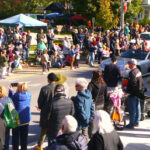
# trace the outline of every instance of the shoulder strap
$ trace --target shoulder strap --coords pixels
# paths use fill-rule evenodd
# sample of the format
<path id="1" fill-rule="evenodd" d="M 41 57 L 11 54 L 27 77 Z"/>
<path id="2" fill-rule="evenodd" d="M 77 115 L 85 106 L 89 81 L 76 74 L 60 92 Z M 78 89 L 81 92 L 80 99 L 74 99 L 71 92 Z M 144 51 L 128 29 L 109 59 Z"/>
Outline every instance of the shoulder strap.
<path id="1" fill-rule="evenodd" d="M 1 102 L 0 105 L 3 110 L 4 108 L 4 106 Z"/>

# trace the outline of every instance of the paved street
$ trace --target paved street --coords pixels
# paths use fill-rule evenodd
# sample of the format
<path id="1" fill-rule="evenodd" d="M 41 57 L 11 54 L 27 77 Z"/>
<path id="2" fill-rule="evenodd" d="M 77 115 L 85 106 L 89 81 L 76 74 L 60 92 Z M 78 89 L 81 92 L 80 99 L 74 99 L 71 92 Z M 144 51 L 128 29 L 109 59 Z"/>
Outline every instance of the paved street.
<path id="1" fill-rule="evenodd" d="M 31 107 L 32 115 L 32 120 L 30 124 L 29 135 L 29 149 L 31 149 L 35 145 L 40 133 L 39 122 L 39 113 L 36 108 L 37 104 L 37 100 L 40 89 L 42 86 L 47 84 L 47 82 L 46 75 L 41 75 L 41 68 L 35 68 L 33 69 L 24 69 L 23 71 L 19 71 L 18 73 L 13 76 L 8 77 L 8 79 L 4 80 L 0 80 L 0 84 L 5 85 L 3 86 L 7 87 L 13 82 L 18 82 L 20 81 L 27 82 L 29 87 L 29 91 L 31 91 L 32 95 Z M 142 121 L 140 127 L 139 127 L 132 131 L 133 130 L 128 130 L 120 131 L 118 132 L 121 137 L 122 140 L 125 147 L 125 150 L 150 150 L 150 120 L 146 119 L 148 120 Z M 81 65 L 80 69 L 79 70 L 71 71 L 68 67 L 64 69 L 56 69 L 50 70 L 58 73 L 58 72 L 67 77 L 67 82 L 69 89 L 69 96 L 71 96 L 76 95 L 76 93 L 74 87 L 74 83 L 77 77 L 83 77 L 87 78 L 88 81 L 90 81 L 91 75 L 92 70 L 96 68 L 90 68 L 86 65 Z M 148 88 L 148 90 L 150 90 L 149 85 L 147 83 L 148 77 L 146 77 L 145 79 L 144 77 L 145 84 Z M 146 93 L 150 95 L 150 91 Z M 46 142 L 45 145 L 47 144 Z"/>

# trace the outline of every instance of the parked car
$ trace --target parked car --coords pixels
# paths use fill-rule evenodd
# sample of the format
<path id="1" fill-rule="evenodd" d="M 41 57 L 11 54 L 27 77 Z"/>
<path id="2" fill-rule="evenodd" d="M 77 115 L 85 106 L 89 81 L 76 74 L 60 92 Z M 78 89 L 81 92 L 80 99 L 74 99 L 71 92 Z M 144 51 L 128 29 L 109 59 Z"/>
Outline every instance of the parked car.
<path id="1" fill-rule="evenodd" d="M 128 66 L 128 61 L 133 58 L 137 60 L 137 65 L 138 67 L 141 71 L 143 75 L 149 74 L 150 72 L 150 51 L 139 50 L 135 50 L 129 49 L 131 50 L 128 50 L 122 53 L 121 56 L 118 57 L 117 65 L 119 66 L 121 72 L 121 76 L 125 78 L 127 78 L 130 70 Z M 99 65 L 100 70 L 104 70 L 105 66 L 111 63 L 111 59 L 110 58 L 105 60 L 104 60 L 100 66 Z"/>

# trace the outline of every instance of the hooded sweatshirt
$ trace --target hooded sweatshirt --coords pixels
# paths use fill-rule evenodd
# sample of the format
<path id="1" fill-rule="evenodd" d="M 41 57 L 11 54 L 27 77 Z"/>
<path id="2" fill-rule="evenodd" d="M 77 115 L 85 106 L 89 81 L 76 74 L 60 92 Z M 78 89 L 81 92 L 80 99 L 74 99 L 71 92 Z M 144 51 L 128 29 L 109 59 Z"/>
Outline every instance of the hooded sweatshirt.
<path id="1" fill-rule="evenodd" d="M 107 96 L 107 88 L 106 84 L 102 84 L 97 82 L 91 81 L 88 86 L 88 88 L 92 95 L 93 100 L 95 103 L 95 104 L 99 105 L 104 104 L 104 102 Z"/>
<path id="2" fill-rule="evenodd" d="M 78 90 L 77 96 L 73 99 L 75 110 L 75 118 L 77 119 L 78 123 L 78 130 L 84 129 L 84 128 L 88 127 L 89 123 L 94 117 L 94 107 L 92 99 L 92 96 L 90 91 L 86 89 L 87 90 L 79 91 Z"/>

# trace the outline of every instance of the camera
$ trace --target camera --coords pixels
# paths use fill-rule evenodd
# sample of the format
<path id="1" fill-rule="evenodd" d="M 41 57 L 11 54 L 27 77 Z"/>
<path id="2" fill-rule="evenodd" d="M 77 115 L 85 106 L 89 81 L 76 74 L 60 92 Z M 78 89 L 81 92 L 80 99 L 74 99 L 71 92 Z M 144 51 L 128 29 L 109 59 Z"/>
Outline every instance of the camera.
<path id="1" fill-rule="evenodd" d="M 11 83 L 12 88 L 13 87 L 17 87 L 18 85 L 18 83 Z"/>

